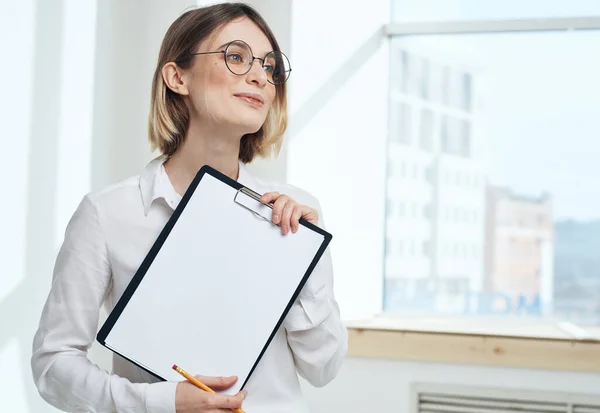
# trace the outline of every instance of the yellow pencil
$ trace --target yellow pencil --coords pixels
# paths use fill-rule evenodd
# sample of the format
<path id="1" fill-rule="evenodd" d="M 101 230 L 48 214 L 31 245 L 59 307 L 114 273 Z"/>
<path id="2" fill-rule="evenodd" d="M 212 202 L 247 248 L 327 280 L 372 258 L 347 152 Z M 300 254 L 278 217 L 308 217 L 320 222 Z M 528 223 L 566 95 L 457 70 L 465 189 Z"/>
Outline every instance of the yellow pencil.
<path id="1" fill-rule="evenodd" d="M 176 365 L 173 365 L 173 369 L 176 371 L 184 377 L 193 384 L 205 391 L 213 393 L 217 393 L 215 391 L 182 369 Z M 238 408 L 234 408 L 233 411 L 237 413 L 245 413 L 243 409 Z"/>

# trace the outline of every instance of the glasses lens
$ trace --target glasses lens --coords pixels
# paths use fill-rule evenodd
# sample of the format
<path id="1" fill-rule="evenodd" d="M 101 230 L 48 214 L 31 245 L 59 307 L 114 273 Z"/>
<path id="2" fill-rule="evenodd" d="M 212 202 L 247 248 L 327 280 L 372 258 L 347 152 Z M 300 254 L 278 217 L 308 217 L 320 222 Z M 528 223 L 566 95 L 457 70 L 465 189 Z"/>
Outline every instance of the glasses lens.
<path id="1" fill-rule="evenodd" d="M 274 84 L 282 84 L 286 81 L 289 76 L 291 69 L 289 61 L 287 57 L 282 53 L 278 51 L 271 51 L 265 58 L 263 66 L 267 75 L 268 81 Z"/>
<path id="2" fill-rule="evenodd" d="M 234 41 L 227 47 L 225 55 L 225 61 L 230 71 L 238 75 L 242 75 L 248 72 L 252 63 L 252 54 L 250 48 L 246 43 L 239 41 Z"/>

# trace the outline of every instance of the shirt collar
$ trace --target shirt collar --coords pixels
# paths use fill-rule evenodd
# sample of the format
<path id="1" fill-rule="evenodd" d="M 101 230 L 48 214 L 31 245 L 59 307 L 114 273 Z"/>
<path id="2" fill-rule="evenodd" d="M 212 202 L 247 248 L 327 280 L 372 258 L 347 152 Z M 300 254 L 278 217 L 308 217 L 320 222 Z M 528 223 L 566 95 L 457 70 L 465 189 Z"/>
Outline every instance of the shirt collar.
<path id="1" fill-rule="evenodd" d="M 239 161 L 239 169 L 238 178 L 237 182 L 252 190 L 257 191 L 259 190 L 257 182 L 255 178 L 250 172 L 247 167 L 243 162 Z"/>
<path id="2" fill-rule="evenodd" d="M 167 175 L 163 165 L 168 157 L 161 155 L 149 162 L 140 175 L 139 185 L 145 214 L 147 216 L 151 206 L 154 201 L 161 198 L 165 199 L 170 206 L 175 207 L 181 197 L 174 189 Z M 258 192 L 257 182 L 243 162 L 239 161 L 239 165 L 238 182 L 243 185 Z"/>

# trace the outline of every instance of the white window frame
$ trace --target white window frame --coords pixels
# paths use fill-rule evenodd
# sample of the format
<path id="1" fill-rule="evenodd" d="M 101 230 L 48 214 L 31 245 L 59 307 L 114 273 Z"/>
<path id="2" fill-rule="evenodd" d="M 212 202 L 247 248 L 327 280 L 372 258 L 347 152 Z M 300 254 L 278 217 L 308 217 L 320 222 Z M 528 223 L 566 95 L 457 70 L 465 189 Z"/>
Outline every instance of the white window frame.
<path id="1" fill-rule="evenodd" d="M 560 18 L 534 18 L 514 19 L 474 20 L 456 21 L 458 20 L 391 23 L 382 27 L 382 36 L 388 40 L 398 37 L 429 35 L 489 34 L 510 33 L 555 32 L 600 31 L 600 16 L 591 16 Z M 560 328 L 582 329 L 570 322 L 561 322 Z M 383 308 L 383 297 L 386 292 L 382 290 L 381 311 L 378 317 L 391 316 Z M 438 318 L 447 318 L 441 313 Z M 385 278 L 385 273 L 380 275 Z M 383 237 L 387 236 L 384 231 Z"/>
<path id="2" fill-rule="evenodd" d="M 469 34 L 480 34 L 522 32 L 562 31 L 600 30 L 600 16 L 590 16 L 588 17 L 558 18 L 528 19 L 477 20 L 463 21 L 415 22 L 413 23 L 394 23 L 388 24 L 383 27 L 383 35 L 389 37 L 415 35 Z"/>

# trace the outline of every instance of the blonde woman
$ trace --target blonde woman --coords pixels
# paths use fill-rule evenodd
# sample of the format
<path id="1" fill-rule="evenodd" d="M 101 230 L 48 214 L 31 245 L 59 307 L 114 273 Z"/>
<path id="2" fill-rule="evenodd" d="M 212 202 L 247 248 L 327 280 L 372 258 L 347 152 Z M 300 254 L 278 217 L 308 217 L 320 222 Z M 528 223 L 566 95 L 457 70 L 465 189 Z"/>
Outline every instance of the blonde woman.
<path id="1" fill-rule="evenodd" d="M 297 231 L 299 218 L 323 227 L 318 201 L 302 190 L 290 186 L 264 182 L 252 176 L 244 165 L 256 158 L 278 151 L 287 122 L 286 103 L 286 82 L 291 69 L 272 32 L 259 14 L 246 4 L 226 3 L 187 11 L 172 24 L 163 40 L 152 84 L 152 98 L 149 120 L 149 141 L 162 155 L 150 162 L 140 175 L 86 195 L 70 221 L 56 262 L 52 285 L 33 344 L 32 371 L 39 393 L 50 404 L 65 411 L 76 412 L 196 413 L 223 412 L 242 406 L 250 412 L 308 412 L 301 393 L 298 374 L 315 386 L 324 386 L 336 376 L 347 349 L 347 336 L 334 295 L 330 253 L 326 251 L 244 389 L 234 396 L 207 393 L 186 382 L 160 382 L 142 369 L 115 355 L 111 374 L 102 370 L 88 359 L 87 353 L 97 333 L 99 310 L 103 304 L 112 309 L 201 166 L 207 164 L 245 185 L 264 194 L 261 201 L 274 203 L 273 220 L 285 234 Z M 201 377 L 204 382 L 218 390 L 230 387 L 238 379 L 234 377 Z"/>

